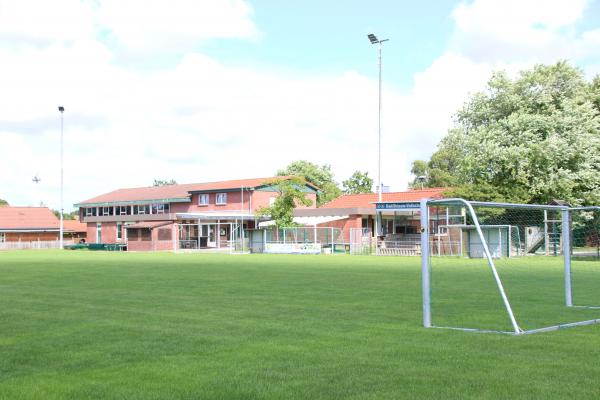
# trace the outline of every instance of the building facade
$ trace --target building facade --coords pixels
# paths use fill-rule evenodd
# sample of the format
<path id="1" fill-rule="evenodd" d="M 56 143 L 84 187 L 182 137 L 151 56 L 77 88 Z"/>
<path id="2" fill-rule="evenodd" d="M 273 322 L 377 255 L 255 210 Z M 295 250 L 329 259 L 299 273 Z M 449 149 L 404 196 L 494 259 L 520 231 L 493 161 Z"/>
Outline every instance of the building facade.
<path id="1" fill-rule="evenodd" d="M 0 243 L 17 242 L 25 243 L 28 242 L 55 242 L 59 241 L 60 231 L 60 221 L 50 209 L 46 207 L 24 207 L 2 206 L 0 209 Z M 68 242 L 76 242 L 82 239 L 85 239 L 87 226 L 75 220 L 64 220 L 63 231 L 63 238 Z"/>
<path id="2" fill-rule="evenodd" d="M 123 244 L 128 250 L 139 251 L 190 249 L 217 249 L 230 246 L 232 242 L 241 235 L 242 229 L 253 229 L 257 224 L 256 210 L 271 205 L 278 196 L 277 188 L 273 183 L 275 179 L 287 179 L 291 177 L 271 177 L 193 184 L 184 184 L 137 188 L 121 189 L 92 198 L 74 205 L 80 209 L 80 220 L 87 225 L 87 243 Z M 306 182 L 302 188 L 315 208 L 317 188 Z"/>
<path id="3" fill-rule="evenodd" d="M 8 242 L 59 241 L 60 226 L 60 222 L 49 208 L 45 207 L 26 207 L 0 206 L 0 243 Z"/>
<path id="4" fill-rule="evenodd" d="M 323 205 L 317 209 L 295 209 L 295 216 L 300 220 L 307 217 L 318 217 L 328 221 L 316 225 L 338 228 L 342 230 L 343 242 L 350 243 L 352 231 L 362 231 L 362 235 L 376 236 L 375 225 L 377 213 L 375 204 L 378 200 L 378 193 L 343 195 Z M 384 212 L 381 216 L 379 237 L 391 237 L 395 235 L 417 235 L 420 223 L 417 213 L 412 211 L 404 212 Z M 428 188 L 420 190 L 416 189 L 402 192 L 392 192 L 382 193 L 382 202 L 418 202 L 423 198 L 438 199 L 443 197 L 443 192 L 448 188 Z"/>

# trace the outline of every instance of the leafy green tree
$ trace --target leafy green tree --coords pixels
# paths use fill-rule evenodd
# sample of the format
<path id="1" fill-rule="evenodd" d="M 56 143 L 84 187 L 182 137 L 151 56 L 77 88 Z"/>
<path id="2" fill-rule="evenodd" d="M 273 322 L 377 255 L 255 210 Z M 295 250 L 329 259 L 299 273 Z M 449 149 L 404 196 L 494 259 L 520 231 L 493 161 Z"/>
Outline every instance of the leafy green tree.
<path id="1" fill-rule="evenodd" d="M 328 202 L 340 196 L 342 192 L 335 181 L 331 170 L 331 166 L 326 164 L 320 166 L 305 160 L 292 161 L 286 168 L 277 171 L 277 176 L 298 176 L 303 178 L 308 182 L 318 187 L 319 191 L 317 194 L 317 205 L 319 206 Z"/>
<path id="2" fill-rule="evenodd" d="M 6 200 L 0 199 L 0 206 L 8 206 L 9 204 Z"/>
<path id="3" fill-rule="evenodd" d="M 373 179 L 368 176 L 368 172 L 355 171 L 350 178 L 342 182 L 344 194 L 348 194 L 369 193 L 372 191 L 373 183 Z"/>
<path id="4" fill-rule="evenodd" d="M 561 199 L 573 204 L 598 204 L 600 200 L 600 114 L 598 106 L 600 97 L 600 81 L 597 77 L 591 84 L 585 80 L 582 72 L 565 62 L 559 62 L 553 65 L 537 65 L 531 70 L 524 71 L 515 79 L 510 79 L 505 72 L 495 73 L 490 80 L 486 91 L 475 94 L 457 114 L 455 126 L 441 142 L 426 166 L 427 186 L 451 186 L 450 194 L 471 199 L 539 203 L 546 203 L 554 199 Z"/>
<path id="5" fill-rule="evenodd" d="M 269 207 L 262 207 L 257 210 L 256 216 L 269 216 L 274 220 L 278 228 L 292 227 L 296 225 L 293 221 L 293 213 L 295 208 L 299 205 L 310 206 L 313 202 L 305 196 L 308 195 L 303 190 L 305 182 L 302 178 L 296 177 L 291 178 L 278 178 L 264 183 L 275 187 L 278 193 L 278 197 L 275 200 L 274 204 Z"/>
<path id="6" fill-rule="evenodd" d="M 63 213 L 63 219 L 66 220 L 74 220 L 78 218 L 79 214 L 79 212 L 77 211 L 73 211 L 68 213 Z M 60 210 L 55 210 L 53 209 L 52 211 L 54 215 L 58 218 L 60 218 Z"/>
<path id="7" fill-rule="evenodd" d="M 157 187 L 159 186 L 163 186 L 176 185 L 177 183 L 175 179 L 166 180 L 154 179 L 153 186 Z"/>

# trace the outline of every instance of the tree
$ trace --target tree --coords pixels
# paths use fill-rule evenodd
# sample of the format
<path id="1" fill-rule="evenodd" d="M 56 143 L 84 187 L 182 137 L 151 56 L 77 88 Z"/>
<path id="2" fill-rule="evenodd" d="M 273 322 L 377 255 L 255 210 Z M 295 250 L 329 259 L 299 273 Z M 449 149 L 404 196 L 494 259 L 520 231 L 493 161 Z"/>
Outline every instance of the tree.
<path id="1" fill-rule="evenodd" d="M 157 187 L 159 186 L 163 186 L 176 185 L 177 183 L 175 180 L 175 179 L 166 180 L 154 179 L 153 186 Z"/>
<path id="2" fill-rule="evenodd" d="M 371 193 L 373 184 L 373 179 L 368 176 L 368 172 L 355 171 L 349 179 L 342 182 L 344 195 L 345 194 Z"/>
<path id="3" fill-rule="evenodd" d="M 66 220 L 73 220 L 78 219 L 79 215 L 79 212 L 77 211 L 73 211 L 69 213 L 63 213 L 63 219 Z M 53 209 L 52 211 L 54 215 L 58 218 L 60 218 L 60 210 L 55 210 Z"/>
<path id="4" fill-rule="evenodd" d="M 8 206 L 9 204 L 6 200 L 0 199 L 0 206 Z"/>
<path id="5" fill-rule="evenodd" d="M 298 176 L 303 178 L 308 182 L 318 187 L 319 189 L 317 196 L 317 205 L 319 206 L 332 200 L 340 196 L 342 192 L 334 180 L 330 165 L 324 164 L 320 166 L 305 160 L 292 161 L 286 168 L 277 171 L 277 176 Z"/>
<path id="6" fill-rule="evenodd" d="M 278 228 L 292 227 L 296 225 L 293 221 L 293 212 L 297 205 L 301 205 L 308 206 L 312 205 L 312 201 L 306 197 L 306 193 L 303 190 L 305 183 L 303 179 L 296 177 L 291 178 L 278 178 L 264 183 L 266 184 L 275 187 L 278 193 L 278 196 L 270 207 L 262 207 L 257 210 L 256 216 L 268 216 L 272 218 Z"/>
<path id="7" fill-rule="evenodd" d="M 534 203 L 546 203 L 554 199 L 562 199 L 574 205 L 597 204 L 600 200 L 600 111 L 598 107 L 600 96 L 600 79 L 596 78 L 591 84 L 586 81 L 581 71 L 563 61 L 552 65 L 537 65 L 531 70 L 524 71 L 515 79 L 510 79 L 505 72 L 495 73 L 490 80 L 486 92 L 475 93 L 457 114 L 455 126 L 440 143 L 437 150 L 426 164 L 427 186 L 450 186 L 449 195 L 465 197 L 471 199 Z"/>

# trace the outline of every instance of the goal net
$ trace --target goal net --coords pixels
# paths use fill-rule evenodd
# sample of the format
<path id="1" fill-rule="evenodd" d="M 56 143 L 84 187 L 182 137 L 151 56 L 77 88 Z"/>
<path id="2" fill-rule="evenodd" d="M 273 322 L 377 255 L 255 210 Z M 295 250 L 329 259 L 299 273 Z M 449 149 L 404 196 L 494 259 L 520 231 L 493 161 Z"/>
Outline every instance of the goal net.
<path id="1" fill-rule="evenodd" d="M 563 205 L 536 205 L 472 202 L 461 199 L 423 200 L 421 204 L 421 243 L 424 326 L 472 331 L 525 334 L 549 331 L 568 327 L 600 323 L 600 207 L 573 208 Z"/>

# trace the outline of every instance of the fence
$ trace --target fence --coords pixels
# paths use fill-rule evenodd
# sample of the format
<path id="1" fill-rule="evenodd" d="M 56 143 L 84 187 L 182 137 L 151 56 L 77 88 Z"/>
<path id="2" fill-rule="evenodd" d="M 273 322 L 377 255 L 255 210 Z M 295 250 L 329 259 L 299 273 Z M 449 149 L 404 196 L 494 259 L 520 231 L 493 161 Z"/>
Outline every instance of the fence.
<path id="1" fill-rule="evenodd" d="M 321 227 L 290 227 L 292 228 L 270 229 L 253 229 L 247 230 L 245 235 L 246 239 L 245 244 L 252 253 L 275 252 L 288 253 L 308 253 L 313 254 L 323 252 L 323 253 L 346 252 L 346 245 L 343 240 L 343 233 L 339 228 Z"/>
<path id="2" fill-rule="evenodd" d="M 37 249 L 56 249 L 60 248 L 60 241 L 31 241 L 27 242 L 23 241 L 8 242 L 4 242 L 0 243 L 0 250 L 14 250 Z M 74 244 L 74 240 L 64 240 L 63 245 L 65 246 Z"/>

